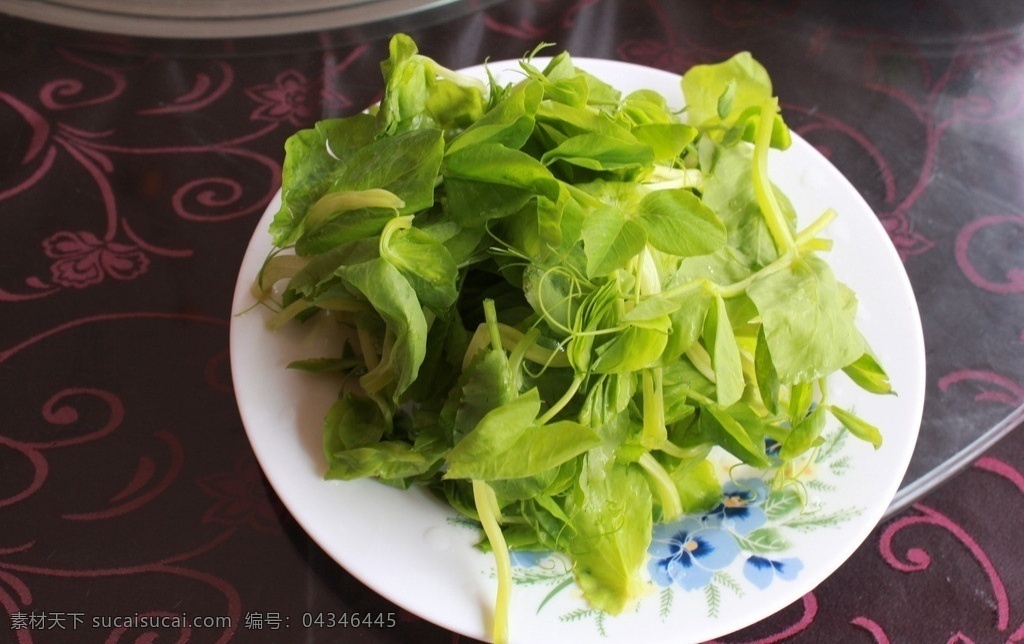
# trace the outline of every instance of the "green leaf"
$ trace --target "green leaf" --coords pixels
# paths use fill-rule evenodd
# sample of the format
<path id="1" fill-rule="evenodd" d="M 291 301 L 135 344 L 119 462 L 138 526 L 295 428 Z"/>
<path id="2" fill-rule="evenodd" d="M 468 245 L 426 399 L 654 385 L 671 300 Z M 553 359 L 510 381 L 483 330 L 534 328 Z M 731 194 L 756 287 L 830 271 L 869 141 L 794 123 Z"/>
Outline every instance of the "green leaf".
<path id="1" fill-rule="evenodd" d="M 814 390 L 813 382 L 793 383 L 789 389 L 789 400 L 788 413 L 791 423 L 796 424 L 800 422 L 807 414 L 811 407 Z"/>
<path id="2" fill-rule="evenodd" d="M 447 156 L 443 169 L 448 200 L 448 209 L 453 218 L 464 225 L 483 226 L 487 220 L 517 213 L 530 201 L 542 197 L 558 203 L 561 187 L 548 168 L 527 153 L 505 147 L 496 143 L 483 143 L 463 148 Z"/>
<path id="3" fill-rule="evenodd" d="M 734 116 L 729 120 L 733 123 L 723 138 L 723 145 L 733 145 L 740 140 L 751 142 L 755 140 L 758 122 L 763 106 L 750 106 L 737 116 Z M 772 130 L 769 141 L 769 146 L 783 151 L 791 145 L 792 137 L 788 127 L 779 113 L 774 113 L 772 120 Z"/>
<path id="4" fill-rule="evenodd" d="M 754 281 L 746 290 L 760 314 L 767 343 L 778 378 L 785 383 L 809 382 L 828 375 L 848 365 L 864 353 L 863 341 L 855 325 L 856 299 L 836 281 L 829 266 L 821 259 L 810 257 L 792 262 L 788 268 Z"/>
<path id="5" fill-rule="evenodd" d="M 753 184 L 753 169 L 752 150 L 744 145 L 732 148 L 716 150 L 714 165 L 705 176 L 702 200 L 720 219 L 729 231 L 728 243 L 757 267 L 765 266 L 778 257 L 778 251 L 755 195 Z M 789 219 L 790 229 L 795 228 L 795 212 L 779 192 L 777 196 L 784 213 Z"/>
<path id="6" fill-rule="evenodd" d="M 709 307 L 704 324 L 703 334 L 716 379 L 716 398 L 719 405 L 727 407 L 738 401 L 743 393 L 745 385 L 739 349 L 727 312 L 725 302 L 720 296 L 716 296 L 713 305 Z"/>
<path id="7" fill-rule="evenodd" d="M 392 192 L 381 188 L 371 188 L 360 190 L 336 190 L 327 193 L 316 202 L 309 210 L 304 222 L 307 235 L 326 222 L 352 211 L 382 211 L 396 213 L 405 206 L 405 202 Z"/>
<path id="8" fill-rule="evenodd" d="M 434 183 L 439 171 L 444 153 L 443 132 L 438 129 L 424 129 L 378 139 L 360 148 L 347 157 L 336 173 L 331 187 L 331 191 L 356 191 L 380 189 L 393 193 L 405 204 L 399 208 L 400 214 L 415 213 L 434 204 Z"/>
<path id="9" fill-rule="evenodd" d="M 486 103 L 483 97 L 485 86 L 480 80 L 449 70 L 430 58 L 419 54 L 415 42 L 405 34 L 396 34 L 389 42 L 389 56 L 380 64 L 386 86 L 377 117 L 380 131 L 389 135 L 427 127 L 463 127 L 480 118 Z"/>
<path id="10" fill-rule="evenodd" d="M 442 129 L 448 130 L 466 127 L 478 121 L 485 112 L 487 102 L 480 86 L 473 84 L 465 85 L 448 78 L 438 78 L 434 83 L 424 105 L 424 112 L 430 116 Z"/>
<path id="11" fill-rule="evenodd" d="M 871 393 L 880 394 L 887 394 L 894 393 L 888 375 L 873 355 L 866 352 L 856 360 L 842 369 L 858 386 Z"/>
<path id="12" fill-rule="evenodd" d="M 443 244 L 457 266 L 470 264 L 473 258 L 477 256 L 483 249 L 485 231 L 478 227 L 466 227 L 450 219 L 431 220 L 425 216 L 422 226 L 417 215 L 417 226 L 428 233 Z"/>
<path id="13" fill-rule="evenodd" d="M 688 146 L 693 142 L 697 135 L 697 129 L 681 123 L 652 123 L 635 126 L 631 131 L 639 142 L 649 147 L 653 154 L 653 161 L 667 163 L 673 161 L 682 155 Z"/>
<path id="14" fill-rule="evenodd" d="M 335 212 L 313 230 L 306 230 L 295 242 L 296 255 L 312 257 L 330 253 L 340 246 L 359 240 L 373 238 L 380 234 L 388 222 L 395 217 L 398 212 L 396 208 L 361 208 L 353 210 L 339 210 Z"/>
<path id="15" fill-rule="evenodd" d="M 726 408 L 716 405 L 703 405 L 701 409 L 699 420 L 702 433 L 711 438 L 735 456 L 746 463 L 755 467 L 766 468 L 771 464 L 768 458 L 760 435 L 755 439 L 741 423 Z"/>
<path id="16" fill-rule="evenodd" d="M 446 156 L 444 172 L 447 178 L 458 178 L 524 189 L 557 201 L 560 188 L 548 169 L 540 162 L 528 154 L 496 143 L 483 143 L 467 147 Z"/>
<path id="17" fill-rule="evenodd" d="M 394 396 L 396 401 L 415 379 L 426 354 L 426 345 L 428 326 L 414 289 L 398 269 L 382 259 L 376 259 L 339 269 L 339 274 L 365 297 L 381 316 L 395 340 L 389 356 L 396 382 Z"/>
<path id="18" fill-rule="evenodd" d="M 818 406 L 812 411 L 792 429 L 782 442 L 779 455 L 783 460 L 789 460 L 802 454 L 814 446 L 821 444 L 821 433 L 824 428 L 826 419 L 824 406 Z"/>
<path id="19" fill-rule="evenodd" d="M 535 117 L 543 92 L 541 85 L 538 81 L 530 79 L 516 85 L 498 104 L 470 126 L 456 136 L 449 144 L 447 154 L 451 154 L 470 146 L 483 143 L 496 143 L 508 148 L 519 149 L 527 142 L 535 126 Z"/>
<path id="20" fill-rule="evenodd" d="M 727 60 L 719 63 L 692 66 L 683 76 L 681 84 L 687 108 L 687 114 L 691 124 L 704 127 L 723 123 L 727 125 L 744 110 L 751 106 L 759 106 L 772 95 L 772 84 L 766 69 L 748 52 L 740 52 Z"/>
<path id="21" fill-rule="evenodd" d="M 549 102 L 554 104 L 584 108 L 589 100 L 591 87 L 586 77 L 576 74 L 576 70 L 568 59 L 564 60 L 563 71 L 559 73 L 559 63 L 557 56 L 545 70 L 546 81 L 544 85 L 544 97 Z"/>
<path id="22" fill-rule="evenodd" d="M 458 296 L 457 287 L 458 269 L 448 250 L 442 243 L 426 232 L 410 225 L 392 231 L 385 230 L 381 242 L 381 254 L 384 259 L 399 269 L 409 281 L 423 303 L 438 313 L 442 313 L 454 304 Z"/>
<path id="23" fill-rule="evenodd" d="M 715 216 L 714 212 L 688 189 L 656 190 L 648 194 L 640 201 L 637 220 L 645 231 L 650 245 L 661 251 L 683 257 L 714 253 L 727 243 L 727 232 L 723 223 Z"/>
<path id="24" fill-rule="evenodd" d="M 454 221 L 467 228 L 483 230 L 489 221 L 515 215 L 524 209 L 529 203 L 538 197 L 530 189 L 482 181 L 461 179 L 456 177 L 445 178 L 448 212 Z"/>
<path id="25" fill-rule="evenodd" d="M 608 82 L 597 77 L 591 74 L 584 69 L 576 68 L 576 74 L 585 80 L 587 87 L 587 104 L 599 109 L 606 109 L 611 106 L 617 105 L 622 99 L 622 92 Z"/>
<path id="26" fill-rule="evenodd" d="M 318 122 L 313 128 L 301 130 L 291 135 L 285 142 L 285 158 L 282 169 L 282 203 L 271 224 L 270 230 L 275 246 L 282 247 L 292 244 L 301 232 L 301 224 L 308 210 L 324 193 L 333 179 L 332 172 L 344 158 L 370 141 L 374 132 L 374 118 L 367 115 L 358 115 L 343 119 L 330 119 Z"/>
<path id="27" fill-rule="evenodd" d="M 592 607 L 613 615 L 619 614 L 633 606 L 648 588 L 641 573 L 651 536 L 653 500 L 646 478 L 639 468 L 607 461 L 592 450 L 588 455 L 587 464 L 576 488 L 567 500 L 567 513 L 572 519 L 573 533 L 566 545 L 574 562 L 573 571 L 577 584 Z"/>
<path id="28" fill-rule="evenodd" d="M 591 368 L 594 373 L 631 373 L 650 366 L 659 360 L 666 346 L 668 339 L 669 318 L 664 315 L 660 320 L 661 329 L 652 321 L 646 326 L 629 325 L 611 340 L 595 348 L 596 357 Z"/>
<path id="29" fill-rule="evenodd" d="M 720 119 L 725 120 L 732 111 L 736 90 L 737 83 L 734 79 L 730 79 L 727 83 L 725 88 L 718 100 L 716 113 Z"/>
<path id="30" fill-rule="evenodd" d="M 647 296 L 638 304 L 627 312 L 621 319 L 625 322 L 636 322 L 641 323 L 660 318 L 673 313 L 680 309 L 682 305 L 678 299 L 660 293 Z M 704 316 L 702 314 L 701 322 Z"/>
<path id="31" fill-rule="evenodd" d="M 341 451 L 375 443 L 380 440 L 386 428 L 387 422 L 378 405 L 367 397 L 346 392 L 330 408 L 326 414 L 323 426 L 323 438 L 325 455 L 330 463 L 335 454 Z"/>
<path id="32" fill-rule="evenodd" d="M 600 437 L 593 429 L 571 421 L 563 421 L 542 425 L 534 424 L 541 407 L 538 389 L 532 389 L 526 393 L 485 415 L 477 426 L 451 449 L 447 456 L 448 468 L 445 478 L 469 478 L 479 480 L 511 479 L 534 476 L 564 463 L 601 443 Z"/>
<path id="33" fill-rule="evenodd" d="M 755 349 L 754 366 L 757 386 L 762 401 L 768 411 L 772 414 L 777 414 L 779 410 L 779 402 L 780 382 L 772 360 L 763 326 L 759 328 Z"/>
<path id="34" fill-rule="evenodd" d="M 519 394 L 512 387 L 507 358 L 501 350 L 489 349 L 463 372 L 459 385 L 461 394 L 458 398 L 454 413 L 453 421 L 458 437 L 471 432 L 486 414 L 508 403 Z"/>
<path id="35" fill-rule="evenodd" d="M 828 409 L 850 433 L 859 438 L 868 442 L 876 449 L 881 447 L 883 440 L 882 434 L 878 428 L 850 412 L 831 404 Z"/>
<path id="36" fill-rule="evenodd" d="M 330 479 L 351 480 L 372 477 L 388 481 L 404 479 L 422 474 L 428 471 L 433 465 L 422 453 L 403 441 L 382 441 L 371 445 L 338 451 L 331 454 L 325 478 Z"/>
<path id="37" fill-rule="evenodd" d="M 666 97 L 654 90 L 648 89 L 641 89 L 632 92 L 622 98 L 617 107 L 616 116 L 619 121 L 627 123 L 634 131 L 640 126 L 665 124 L 674 125 L 678 123 L 677 113 L 669 107 Z M 693 135 L 697 135 L 695 129 Z"/>
<path id="38" fill-rule="evenodd" d="M 669 314 L 671 329 L 662 360 L 666 363 L 678 359 L 696 343 L 703 332 L 704 325 L 712 298 L 703 288 L 686 291 L 682 296 L 672 298 L 673 302 L 679 306 Z"/>
<path id="39" fill-rule="evenodd" d="M 559 466 L 550 468 L 538 474 L 529 477 L 489 480 L 489 484 L 495 491 L 501 501 L 527 501 L 529 505 L 533 505 L 533 500 L 539 498 L 551 499 L 551 495 L 560 494 L 573 485 L 579 474 L 579 459 L 570 459 Z M 546 505 L 557 509 L 557 505 L 552 504 Z"/>
<path id="40" fill-rule="evenodd" d="M 680 290 L 687 290 L 708 285 L 716 285 L 728 288 L 737 283 L 742 283 L 753 275 L 756 271 L 751 268 L 749 259 L 732 246 L 727 246 L 711 254 L 689 257 L 682 259 L 666 285 L 666 291 L 674 293 Z M 730 300 L 740 299 L 731 295 Z M 718 290 L 710 287 L 709 292 Z"/>
<path id="41" fill-rule="evenodd" d="M 635 141 L 627 141 L 602 134 L 588 133 L 570 137 L 563 141 L 555 148 L 547 151 L 542 155 L 541 161 L 548 166 L 557 161 L 563 161 L 573 165 L 597 171 L 609 171 L 640 167 L 654 162 L 653 153 L 650 147 Z"/>
<path id="42" fill-rule="evenodd" d="M 693 465 L 688 464 L 670 472 L 677 489 L 684 513 L 692 513 L 710 510 L 722 497 L 722 488 L 713 464 L 708 460 L 704 459 Z"/>
<path id="43" fill-rule="evenodd" d="M 602 276 L 624 267 L 643 249 L 647 242 L 647 237 L 642 226 L 632 219 L 627 219 L 622 211 L 613 207 L 604 207 L 592 212 L 583 222 L 582 238 L 587 259 L 587 275 L 592 278 Z"/>
<path id="44" fill-rule="evenodd" d="M 317 122 L 313 128 L 321 135 L 328 153 L 335 159 L 342 161 L 358 150 L 371 143 L 377 134 L 375 119 L 372 115 L 364 112 L 341 118 L 325 119 Z M 282 184 L 286 179 L 282 177 Z"/>
<path id="45" fill-rule="evenodd" d="M 357 360 L 352 358 L 311 358 L 291 361 L 286 368 L 313 373 L 330 373 L 350 371 L 357 364 Z"/>
<path id="46" fill-rule="evenodd" d="M 605 113 L 585 106 L 575 106 L 568 103 L 553 101 L 542 101 L 537 112 L 537 120 L 542 129 L 548 132 L 549 136 L 557 136 L 562 140 L 576 135 L 597 134 L 628 141 L 634 139 L 629 130 L 616 122 Z"/>
<path id="47" fill-rule="evenodd" d="M 304 297 L 312 299 L 338 282 L 336 273 L 342 266 L 357 264 L 378 257 L 378 244 L 376 239 L 359 239 L 338 244 L 311 256 L 306 264 L 288 283 L 288 289 Z"/>

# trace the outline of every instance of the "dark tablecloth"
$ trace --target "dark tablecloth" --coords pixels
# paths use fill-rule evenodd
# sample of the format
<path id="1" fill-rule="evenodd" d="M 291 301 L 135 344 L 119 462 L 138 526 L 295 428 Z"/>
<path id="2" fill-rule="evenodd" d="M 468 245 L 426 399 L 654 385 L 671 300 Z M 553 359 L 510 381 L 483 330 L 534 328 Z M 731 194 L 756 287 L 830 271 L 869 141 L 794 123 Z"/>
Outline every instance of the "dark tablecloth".
<path id="1" fill-rule="evenodd" d="M 244 432 L 233 395 L 228 352 L 230 305 L 239 263 L 258 219 L 279 185 L 283 142 L 288 135 L 320 118 L 357 112 L 380 96 L 379 64 L 395 22 L 254 39 L 163 40 L 74 31 L 0 15 L 0 577 L 0 642 L 450 642 L 467 641 L 391 604 L 351 577 L 307 538 L 264 480 Z M 769 69 L 789 123 L 843 171 L 874 208 L 904 261 L 921 308 L 928 355 L 927 397 L 920 441 L 896 507 L 846 564 L 798 602 L 723 642 L 1016 642 L 1024 640 L 1024 566 L 1020 558 L 1024 517 L 1024 434 L 1018 431 L 1024 391 L 1024 5 L 1001 2 L 825 2 L 513 0 L 402 23 L 426 54 L 453 68 L 522 55 L 545 40 L 581 56 L 619 59 L 677 72 L 748 49 Z M 277 620 L 309 614 L 394 614 L 394 625 L 280 631 Z M 205 628 L 152 630 L 93 620 L 109 616 L 184 615 L 226 618 Z"/>

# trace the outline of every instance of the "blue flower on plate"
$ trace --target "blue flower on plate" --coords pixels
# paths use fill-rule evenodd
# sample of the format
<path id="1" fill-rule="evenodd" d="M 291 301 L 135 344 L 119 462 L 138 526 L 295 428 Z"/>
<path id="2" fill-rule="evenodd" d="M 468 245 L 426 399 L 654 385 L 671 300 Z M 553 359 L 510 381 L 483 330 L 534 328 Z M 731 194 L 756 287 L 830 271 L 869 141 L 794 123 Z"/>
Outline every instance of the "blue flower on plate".
<path id="1" fill-rule="evenodd" d="M 791 580 L 795 579 L 804 566 L 798 558 L 787 558 L 775 560 L 759 556 L 753 555 L 748 558 L 743 567 L 743 573 L 746 578 L 759 588 L 766 589 L 776 577 L 786 580 Z"/>
<path id="2" fill-rule="evenodd" d="M 761 479 L 747 479 L 745 480 L 726 483 L 723 487 L 722 500 L 705 515 L 705 521 L 710 525 L 719 525 L 727 528 L 740 535 L 746 535 L 765 524 L 767 520 L 764 510 L 760 507 L 768 496 L 769 492 L 766 484 Z"/>
<path id="3" fill-rule="evenodd" d="M 714 572 L 727 566 L 740 554 L 740 548 L 734 536 L 728 531 L 692 518 L 686 518 L 678 522 L 656 526 L 649 550 L 651 557 L 648 564 L 648 569 L 652 579 L 661 586 L 666 587 L 675 583 L 685 590 L 692 590 L 704 587 L 710 583 Z"/>
<path id="4" fill-rule="evenodd" d="M 509 552 L 511 565 L 515 567 L 529 568 L 534 567 L 538 567 L 544 559 L 550 557 L 551 551 L 525 550 L 520 550 L 510 549 Z"/>

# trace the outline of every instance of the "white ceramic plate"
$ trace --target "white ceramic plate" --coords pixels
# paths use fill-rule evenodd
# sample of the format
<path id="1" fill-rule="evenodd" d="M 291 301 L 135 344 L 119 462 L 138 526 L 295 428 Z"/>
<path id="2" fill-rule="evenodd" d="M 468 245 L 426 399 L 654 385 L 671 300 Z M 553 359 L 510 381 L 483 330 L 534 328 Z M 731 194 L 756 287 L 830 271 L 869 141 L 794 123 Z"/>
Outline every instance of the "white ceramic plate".
<path id="1" fill-rule="evenodd" d="M 843 377 L 832 378 L 829 396 L 881 428 L 886 441 L 878 451 L 832 427 L 829 435 L 839 438 L 810 462 L 803 486 L 811 501 L 803 506 L 790 490 L 747 499 L 735 489 L 730 507 L 699 523 L 692 518 L 657 531 L 650 558 L 665 564 L 652 580 L 651 591 L 635 611 L 612 618 L 586 611 L 559 556 L 519 562 L 512 602 L 511 637 L 515 642 L 700 642 L 743 628 L 780 610 L 817 586 L 853 553 L 879 521 L 901 482 L 914 447 L 923 410 L 925 361 L 923 338 L 916 302 L 901 261 L 873 212 L 846 179 L 802 138 L 795 137 L 791 149 L 771 156 L 770 175 L 792 200 L 804 226 L 831 206 L 840 214 L 827 233 L 836 244 L 826 256 L 838 278 L 853 288 L 860 298 L 859 326 L 888 372 L 899 396 L 867 395 Z M 491 557 L 473 548 L 478 532 L 454 521 L 455 512 L 420 490 L 400 491 L 371 481 L 325 482 L 320 433 L 321 418 L 338 393 L 335 382 L 284 368 L 291 360 L 326 354 L 331 340 L 314 328 L 291 327 L 275 334 L 265 329 L 266 309 L 254 306 L 249 287 L 272 245 L 266 230 L 279 202 L 275 199 L 259 224 L 242 263 L 234 299 L 230 349 L 235 390 L 244 425 L 265 474 L 287 508 L 322 549 L 366 585 L 403 608 L 441 626 L 473 638 L 488 639 L 496 584 Z M 576 58 L 577 65 L 625 91 L 654 88 L 682 107 L 678 75 L 619 62 Z M 713 545 L 715 554 L 690 557 L 688 546 Z M 514 62 L 491 63 L 491 71 L 516 67 Z"/>

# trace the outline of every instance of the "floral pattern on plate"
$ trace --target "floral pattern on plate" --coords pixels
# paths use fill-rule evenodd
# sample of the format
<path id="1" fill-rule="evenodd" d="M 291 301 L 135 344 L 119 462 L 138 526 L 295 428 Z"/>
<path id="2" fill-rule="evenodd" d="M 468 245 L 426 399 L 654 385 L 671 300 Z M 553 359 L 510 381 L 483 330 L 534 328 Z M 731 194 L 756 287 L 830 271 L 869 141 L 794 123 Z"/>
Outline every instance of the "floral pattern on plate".
<path id="1" fill-rule="evenodd" d="M 856 507 L 837 508 L 824 501 L 849 466 L 849 457 L 844 454 L 846 431 L 832 433 L 803 463 L 784 470 L 757 471 L 723 460 L 720 470 L 725 473 L 720 501 L 709 510 L 655 526 L 646 567 L 654 592 L 642 601 L 658 601 L 658 613 L 664 619 L 678 608 L 677 593 L 702 593 L 707 618 L 718 618 L 725 591 L 739 597 L 798 579 L 805 566 L 790 535 L 835 528 L 858 516 L 862 510 Z M 564 554 L 544 552 L 513 552 L 514 579 L 518 585 L 546 585 L 552 588 L 536 608 L 538 612 L 553 599 L 574 586 L 570 560 Z M 561 613 L 560 621 L 593 620 L 598 632 L 604 636 L 606 621 L 615 618 L 584 605 L 580 599 L 573 602 L 580 604 Z"/>

